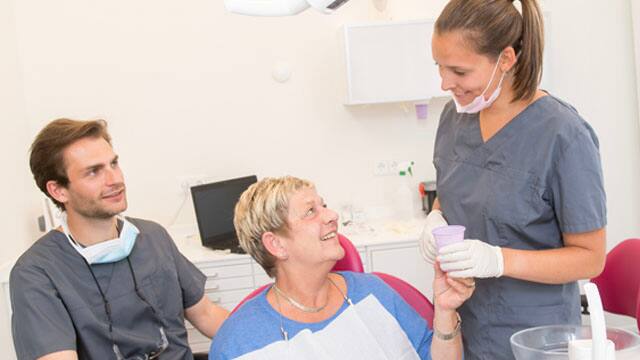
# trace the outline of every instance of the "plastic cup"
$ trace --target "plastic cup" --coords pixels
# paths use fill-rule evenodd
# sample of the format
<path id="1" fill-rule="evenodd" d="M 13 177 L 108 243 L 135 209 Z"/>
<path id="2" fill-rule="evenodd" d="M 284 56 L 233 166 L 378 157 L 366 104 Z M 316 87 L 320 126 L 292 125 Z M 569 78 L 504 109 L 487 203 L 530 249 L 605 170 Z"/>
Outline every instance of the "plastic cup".
<path id="1" fill-rule="evenodd" d="M 438 250 L 445 246 L 447 246 L 464 240 L 465 227 L 460 225 L 449 225 L 436 228 L 432 231 Z"/>
<path id="2" fill-rule="evenodd" d="M 426 119 L 428 114 L 428 105 L 423 103 L 421 103 L 415 105 L 417 119 Z"/>

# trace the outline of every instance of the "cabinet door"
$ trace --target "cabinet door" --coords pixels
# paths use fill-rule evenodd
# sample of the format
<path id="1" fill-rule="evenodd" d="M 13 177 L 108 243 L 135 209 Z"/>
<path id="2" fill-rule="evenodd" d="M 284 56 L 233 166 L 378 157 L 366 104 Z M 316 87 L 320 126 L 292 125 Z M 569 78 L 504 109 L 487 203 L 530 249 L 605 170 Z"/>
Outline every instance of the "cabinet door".
<path id="1" fill-rule="evenodd" d="M 420 20 L 418 21 L 409 21 L 368 24 L 352 24 L 344 26 L 345 61 L 347 74 L 347 104 L 363 104 L 410 101 L 417 101 L 447 95 L 440 87 L 441 81 L 437 67 L 433 62 L 430 45 L 434 24 L 434 20 Z"/>
<path id="2" fill-rule="evenodd" d="M 394 246 L 392 247 L 387 246 L 383 247 L 372 247 L 369 252 L 371 272 L 381 272 L 393 275 L 406 281 L 415 287 L 432 301 L 433 295 L 432 284 L 434 276 L 434 271 L 432 266 L 424 261 L 420 254 L 417 243 Z"/>

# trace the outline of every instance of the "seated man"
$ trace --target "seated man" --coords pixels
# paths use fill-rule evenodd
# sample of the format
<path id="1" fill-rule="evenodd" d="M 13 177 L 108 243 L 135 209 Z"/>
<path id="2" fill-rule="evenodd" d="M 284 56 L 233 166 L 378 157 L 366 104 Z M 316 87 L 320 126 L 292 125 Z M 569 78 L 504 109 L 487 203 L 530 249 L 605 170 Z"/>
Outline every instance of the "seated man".
<path id="1" fill-rule="evenodd" d="M 185 317 L 203 334 L 212 338 L 227 315 L 227 311 L 213 304 L 204 294 L 205 276 L 178 251 L 173 241 L 161 226 L 149 221 L 119 216 L 127 207 L 124 179 L 104 121 L 78 121 L 59 119 L 48 124 L 37 136 L 31 147 L 30 164 L 37 185 L 63 212 L 62 226 L 45 234 L 20 257 L 11 272 L 10 281 L 13 338 L 18 359 L 181 359 L 194 359 L 188 344 L 184 321 Z"/>
<path id="2" fill-rule="evenodd" d="M 345 255 L 338 239 L 338 216 L 333 210 L 328 209 L 310 182 L 292 177 L 264 179 L 245 190 L 236 206 L 234 222 L 241 245 L 275 280 L 274 284 L 242 305 L 222 326 L 211 347 L 209 358 L 214 360 L 231 359 L 460 359 L 462 355 L 462 342 L 459 334 L 460 322 L 456 309 L 473 293 L 473 279 L 449 279 L 437 266 L 434 284 L 435 302 L 434 333 L 429 329 L 427 323 L 398 294 L 375 275 L 350 272 L 330 273 L 336 262 Z"/>

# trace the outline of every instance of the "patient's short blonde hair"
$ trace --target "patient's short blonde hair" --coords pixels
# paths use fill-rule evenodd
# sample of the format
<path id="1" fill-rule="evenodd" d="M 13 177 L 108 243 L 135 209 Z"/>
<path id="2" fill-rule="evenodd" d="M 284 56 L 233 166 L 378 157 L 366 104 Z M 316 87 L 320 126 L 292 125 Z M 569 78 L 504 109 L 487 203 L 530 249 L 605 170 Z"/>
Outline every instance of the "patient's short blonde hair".
<path id="1" fill-rule="evenodd" d="M 286 231 L 287 225 L 286 221 L 289 207 L 289 200 L 292 194 L 304 188 L 313 188 L 314 184 L 309 181 L 290 176 L 276 178 L 265 178 L 251 185 L 241 196 L 235 207 L 234 224 L 241 247 L 253 257 L 255 261 L 261 265 L 270 277 L 275 277 L 275 257 L 263 246 L 262 235 L 267 232 L 279 232 Z"/>

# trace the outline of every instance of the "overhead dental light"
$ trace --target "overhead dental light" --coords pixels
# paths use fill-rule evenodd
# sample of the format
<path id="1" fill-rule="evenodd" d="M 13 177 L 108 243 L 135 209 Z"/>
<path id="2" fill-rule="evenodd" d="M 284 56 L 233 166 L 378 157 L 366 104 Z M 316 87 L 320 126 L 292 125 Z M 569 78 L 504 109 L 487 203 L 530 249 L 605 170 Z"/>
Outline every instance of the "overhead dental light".
<path id="1" fill-rule="evenodd" d="M 344 4 L 350 0 L 224 0 L 227 11 L 238 14 L 256 16 L 282 16 L 295 15 L 311 7 L 325 14 L 330 14 Z"/>

